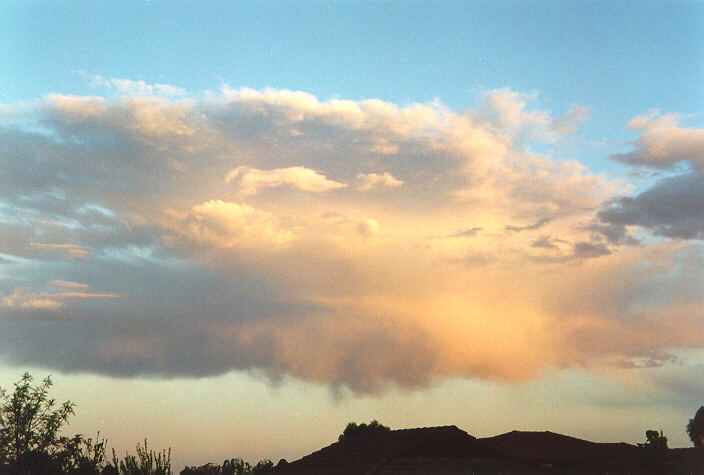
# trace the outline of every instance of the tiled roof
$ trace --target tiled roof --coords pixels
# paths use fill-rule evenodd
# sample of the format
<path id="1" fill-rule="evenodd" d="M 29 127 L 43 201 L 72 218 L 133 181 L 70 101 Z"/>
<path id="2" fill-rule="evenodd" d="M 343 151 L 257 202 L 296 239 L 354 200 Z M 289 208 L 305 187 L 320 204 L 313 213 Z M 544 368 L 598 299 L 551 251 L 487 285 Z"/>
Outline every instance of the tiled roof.
<path id="1" fill-rule="evenodd" d="M 510 456 L 526 460 L 561 463 L 587 461 L 626 460 L 631 460 L 639 457 L 638 447 L 625 443 L 597 443 L 560 434 L 547 431 L 540 432 L 513 431 L 500 435 L 479 439 Z"/>
<path id="2" fill-rule="evenodd" d="M 347 437 L 342 440 L 282 467 L 277 467 L 274 473 L 316 473 L 339 474 L 366 473 L 384 473 L 383 469 L 395 460 L 400 464 L 404 460 L 453 459 L 468 458 L 507 459 L 502 453 L 454 426 L 408 429 Z"/>

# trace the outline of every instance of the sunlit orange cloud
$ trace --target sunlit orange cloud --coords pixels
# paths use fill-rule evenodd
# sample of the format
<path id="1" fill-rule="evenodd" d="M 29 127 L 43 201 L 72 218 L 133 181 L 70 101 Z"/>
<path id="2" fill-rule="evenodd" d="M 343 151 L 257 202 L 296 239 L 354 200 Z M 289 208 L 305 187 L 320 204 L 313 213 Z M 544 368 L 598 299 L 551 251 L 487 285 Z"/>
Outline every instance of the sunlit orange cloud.
<path id="1" fill-rule="evenodd" d="M 143 97 L 157 89 L 112 81 L 116 87 L 129 87 L 132 94 L 117 100 L 52 95 L 35 112 L 53 132 L 46 137 L 15 129 L 15 138 L 48 168 L 37 186 L 59 191 L 63 201 L 53 205 L 51 227 L 36 209 L 8 230 L 8 242 L 31 238 L 31 249 L 14 244 L 17 255 L 71 262 L 70 272 L 36 277 L 76 292 L 5 294 L 6 307 L 32 304 L 61 314 L 63 299 L 92 300 L 91 306 L 110 305 L 111 318 L 75 349 L 93 357 L 91 370 L 113 374 L 213 374 L 235 369 L 259 369 L 275 378 L 287 375 L 362 392 L 376 392 L 393 385 L 415 388 L 449 376 L 525 382 L 552 368 L 626 366 L 647 357 L 655 364 L 668 358 L 669 348 L 701 346 L 701 292 L 686 276 L 702 274 L 696 243 L 648 236 L 648 224 L 609 210 L 634 191 L 631 185 L 593 173 L 581 163 L 530 151 L 530 142 L 556 143 L 589 114 L 584 105 L 557 119 L 548 111 L 530 110 L 532 96 L 508 90 L 488 91 L 476 109 L 457 113 L 437 101 L 400 107 L 383 101 L 321 101 L 305 92 L 222 88 L 221 93 L 186 99 Z M 649 117 L 631 123 L 645 134 L 628 160 L 634 163 L 661 139 L 670 144 L 676 138 L 652 135 Z M 31 166 L 12 169 L 18 183 L 32 183 Z M 9 185 L 2 199 L 14 204 L 26 190 Z M 90 215 L 80 209 L 104 210 Z"/>

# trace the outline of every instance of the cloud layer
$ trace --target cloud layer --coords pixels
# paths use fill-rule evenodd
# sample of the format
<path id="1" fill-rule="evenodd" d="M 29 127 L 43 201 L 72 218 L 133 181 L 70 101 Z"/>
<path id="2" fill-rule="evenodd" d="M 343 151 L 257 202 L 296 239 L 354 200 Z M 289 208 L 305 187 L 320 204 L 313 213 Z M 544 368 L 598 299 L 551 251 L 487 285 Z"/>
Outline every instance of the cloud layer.
<path id="1" fill-rule="evenodd" d="M 627 365 L 646 357 L 655 362 L 667 360 L 669 348 L 702 346 L 703 336 L 701 279 L 704 263 L 698 255 L 703 226 L 701 130 L 680 128 L 674 116 L 635 118 L 629 125 L 642 134 L 629 153 L 613 157 L 630 165 L 664 168 L 684 163 L 691 168 L 631 197 L 623 185 L 594 174 L 581 164 L 531 152 L 530 143 L 559 141 L 589 115 L 588 107 L 575 106 L 562 118 L 528 108 L 532 97 L 509 90 L 488 91 L 477 109 L 456 113 L 438 102 L 401 107 L 382 101 L 320 100 L 303 92 L 223 88 L 219 93 L 190 98 L 179 88 L 102 78 L 102 84 L 126 93 L 115 99 L 51 95 L 30 106 L 6 107 L 0 120 L 0 214 L 3 232 L 0 238 L 0 353 L 12 362 L 111 374 L 208 375 L 236 369 L 262 372 L 274 378 L 287 375 L 362 392 L 375 392 L 391 384 L 417 388 L 439 377 L 475 377 L 514 381 L 534 377 L 547 367 Z"/>

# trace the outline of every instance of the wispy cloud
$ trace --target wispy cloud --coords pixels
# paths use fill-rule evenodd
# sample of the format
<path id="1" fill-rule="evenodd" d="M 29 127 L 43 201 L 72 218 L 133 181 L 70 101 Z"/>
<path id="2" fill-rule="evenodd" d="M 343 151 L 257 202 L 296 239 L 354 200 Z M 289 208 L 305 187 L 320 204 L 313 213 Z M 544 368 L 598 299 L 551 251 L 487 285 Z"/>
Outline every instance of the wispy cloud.
<path id="1" fill-rule="evenodd" d="M 67 299 L 112 299 L 120 297 L 116 294 L 112 293 L 70 291 L 62 292 L 31 292 L 26 289 L 16 288 L 12 293 L 0 295 L 0 307 L 27 309 L 35 309 L 56 310 L 60 308 Z"/>
<path id="2" fill-rule="evenodd" d="M 89 289 L 90 285 L 86 284 L 68 281 L 60 280 L 54 280 L 47 283 L 48 285 L 56 287 L 60 287 L 76 289 Z"/>

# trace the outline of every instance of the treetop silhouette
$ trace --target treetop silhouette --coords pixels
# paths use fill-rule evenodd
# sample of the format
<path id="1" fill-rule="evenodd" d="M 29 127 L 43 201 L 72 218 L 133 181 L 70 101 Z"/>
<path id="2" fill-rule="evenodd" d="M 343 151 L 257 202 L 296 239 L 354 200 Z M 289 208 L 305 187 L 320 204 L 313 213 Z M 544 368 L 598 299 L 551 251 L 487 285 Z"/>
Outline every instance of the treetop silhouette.
<path id="1" fill-rule="evenodd" d="M 341 441 L 345 438 L 361 435 L 366 435 L 391 431 L 390 427 L 384 425 L 375 419 L 370 422 L 369 424 L 365 423 L 358 424 L 354 422 L 349 422 L 342 433 L 339 435 L 338 440 Z"/>

